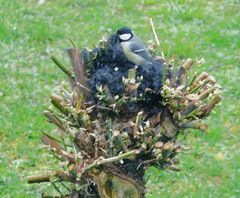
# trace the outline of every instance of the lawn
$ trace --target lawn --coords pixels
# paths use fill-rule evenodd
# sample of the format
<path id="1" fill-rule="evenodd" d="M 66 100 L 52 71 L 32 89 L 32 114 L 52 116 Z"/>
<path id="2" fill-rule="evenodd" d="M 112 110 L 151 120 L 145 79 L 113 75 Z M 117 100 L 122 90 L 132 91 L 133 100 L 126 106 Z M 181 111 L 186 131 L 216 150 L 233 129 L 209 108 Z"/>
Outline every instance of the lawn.
<path id="1" fill-rule="evenodd" d="M 207 62 L 198 71 L 205 70 L 216 78 L 223 87 L 223 102 L 208 119 L 209 133 L 205 134 L 198 131 L 190 131 L 189 136 L 185 139 L 185 143 L 190 149 L 187 153 L 180 154 L 181 166 L 181 172 L 161 171 L 152 168 L 147 171 L 146 175 L 148 179 L 147 188 L 149 198 L 166 197 L 219 197 L 234 198 L 240 197 L 240 95 L 240 2 L 236 0 L 213 0 L 209 1 L 179 0 L 165 1 L 149 0 L 120 0 L 90 0 L 46 1 L 40 5 L 36 0 L 0 0 L 0 197 L 40 197 L 42 191 L 55 191 L 49 185 L 45 184 L 28 185 L 23 178 L 27 175 L 36 173 L 40 170 L 49 170 L 49 165 L 53 163 L 50 157 L 41 147 L 40 138 L 42 132 L 49 132 L 53 129 L 46 121 L 42 113 L 49 100 L 49 96 L 61 82 L 65 80 L 64 76 L 54 65 L 50 60 L 50 55 L 55 55 L 68 64 L 64 50 L 71 46 L 69 38 L 73 39 L 80 48 L 88 46 L 92 47 L 103 35 L 110 31 L 114 31 L 124 25 L 132 27 L 135 33 L 145 41 L 153 38 L 148 20 L 149 15 L 153 18 L 163 51 L 168 58 L 174 55 L 178 57 L 204 58 Z"/>

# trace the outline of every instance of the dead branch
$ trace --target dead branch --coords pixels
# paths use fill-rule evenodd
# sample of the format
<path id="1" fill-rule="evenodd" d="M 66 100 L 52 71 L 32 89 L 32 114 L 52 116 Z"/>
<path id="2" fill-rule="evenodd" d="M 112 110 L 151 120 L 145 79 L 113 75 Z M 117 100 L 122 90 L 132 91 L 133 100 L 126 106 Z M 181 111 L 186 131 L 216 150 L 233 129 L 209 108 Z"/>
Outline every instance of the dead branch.
<path id="1" fill-rule="evenodd" d="M 88 88 L 87 83 L 85 69 L 83 62 L 81 59 L 80 53 L 79 49 L 75 48 L 72 48 L 67 50 L 71 61 L 72 63 L 73 68 L 76 78 L 75 80 L 79 96 L 82 92 L 85 96 L 88 94 L 86 90 L 86 89 L 82 88 L 85 87 Z M 78 83 L 83 86 L 84 87 L 82 87 L 78 85 Z"/>

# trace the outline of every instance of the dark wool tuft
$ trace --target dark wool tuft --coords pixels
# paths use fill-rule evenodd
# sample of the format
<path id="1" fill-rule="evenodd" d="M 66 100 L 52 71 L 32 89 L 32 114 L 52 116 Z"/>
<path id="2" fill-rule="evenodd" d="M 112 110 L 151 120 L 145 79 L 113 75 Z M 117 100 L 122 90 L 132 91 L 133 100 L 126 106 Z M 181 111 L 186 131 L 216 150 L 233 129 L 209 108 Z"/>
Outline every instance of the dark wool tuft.
<path id="1" fill-rule="evenodd" d="M 124 92 L 124 85 L 122 81 L 123 76 L 127 78 L 128 70 L 135 67 L 135 65 L 127 60 L 125 56 L 122 51 L 119 41 L 116 34 L 112 34 L 108 39 L 106 48 L 96 48 L 94 49 L 98 54 L 97 58 L 93 61 L 92 66 L 90 70 L 88 83 L 91 91 L 91 99 L 98 100 L 95 98 L 96 90 L 96 85 L 107 85 L 112 95 L 117 95 L 121 96 Z M 163 63 L 153 60 L 152 63 L 145 65 L 137 66 L 137 76 L 144 76 L 138 89 L 138 95 L 143 94 L 145 102 L 143 103 L 148 103 L 154 105 L 153 103 L 158 97 L 159 102 L 159 95 L 147 93 L 145 92 L 146 88 L 150 88 L 156 92 L 160 91 L 162 84 L 162 69 Z M 136 108 L 134 104 L 129 104 L 130 111 L 132 111 Z"/>
<path id="2" fill-rule="evenodd" d="M 134 68 L 134 64 L 128 61 L 125 57 L 123 53 L 116 34 L 112 34 L 108 40 L 106 49 L 100 48 L 94 50 L 98 50 L 98 54 L 97 58 L 93 61 L 93 65 L 91 71 L 90 70 L 89 85 L 90 89 L 92 93 L 92 95 L 94 95 L 96 91 L 96 85 L 107 85 L 112 95 L 122 95 L 124 92 L 124 86 L 122 80 L 122 76 L 127 77 L 128 71 L 129 69 Z"/>

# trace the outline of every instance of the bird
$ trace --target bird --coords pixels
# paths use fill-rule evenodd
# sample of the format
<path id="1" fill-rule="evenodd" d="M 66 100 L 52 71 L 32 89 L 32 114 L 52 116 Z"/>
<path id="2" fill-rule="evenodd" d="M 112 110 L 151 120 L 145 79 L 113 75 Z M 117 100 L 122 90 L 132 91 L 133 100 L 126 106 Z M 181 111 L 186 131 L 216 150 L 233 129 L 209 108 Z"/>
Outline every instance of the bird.
<path id="1" fill-rule="evenodd" d="M 159 92 L 161 88 L 162 84 L 162 71 L 163 63 L 156 60 L 153 57 L 150 53 L 148 49 L 138 37 L 134 34 L 133 30 L 128 27 L 123 27 L 119 29 L 118 29 L 116 33 L 123 53 L 124 54 L 126 59 L 131 62 L 135 64 L 137 68 L 137 75 L 139 76 L 143 76 L 143 80 L 139 88 L 139 92 L 143 92 L 148 88 L 149 88 L 157 92 Z"/>
<path id="2" fill-rule="evenodd" d="M 148 49 L 134 33 L 133 30 L 128 27 L 123 27 L 119 29 L 118 29 L 116 33 L 119 40 L 120 45 L 124 54 L 128 61 L 129 61 L 135 64 L 136 65 L 142 66 L 147 64 L 151 64 L 152 62 L 152 58 L 150 54 Z"/>

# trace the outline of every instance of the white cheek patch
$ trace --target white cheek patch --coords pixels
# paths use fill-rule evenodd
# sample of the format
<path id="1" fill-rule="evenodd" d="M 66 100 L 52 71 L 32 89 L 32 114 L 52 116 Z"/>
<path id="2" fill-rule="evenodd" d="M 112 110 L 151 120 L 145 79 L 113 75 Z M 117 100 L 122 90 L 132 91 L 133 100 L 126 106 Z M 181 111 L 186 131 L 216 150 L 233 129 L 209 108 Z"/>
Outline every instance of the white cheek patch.
<path id="1" fill-rule="evenodd" d="M 122 40 L 127 40 L 131 38 L 131 34 L 127 33 L 129 34 L 125 34 L 119 35 L 119 38 Z"/>

